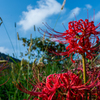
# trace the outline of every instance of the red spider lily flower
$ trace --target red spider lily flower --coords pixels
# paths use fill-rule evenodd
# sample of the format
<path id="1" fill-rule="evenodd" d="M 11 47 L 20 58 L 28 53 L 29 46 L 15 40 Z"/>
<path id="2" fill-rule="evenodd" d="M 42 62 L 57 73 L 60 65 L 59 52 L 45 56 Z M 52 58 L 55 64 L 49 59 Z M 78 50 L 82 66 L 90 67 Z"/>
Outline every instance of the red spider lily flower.
<path id="1" fill-rule="evenodd" d="M 67 73 L 59 74 L 53 74 L 48 76 L 46 82 L 46 86 L 48 90 L 52 92 L 52 95 L 54 95 L 55 95 L 56 91 L 57 91 L 59 96 L 65 98 L 67 98 L 67 100 L 73 100 L 75 96 L 76 99 L 77 97 L 80 98 L 80 96 L 78 92 L 76 91 L 75 90 L 75 94 L 71 87 L 74 85 L 75 86 L 81 85 L 82 84 L 82 80 L 81 79 L 80 80 L 78 76 L 70 72 Z M 52 99 L 50 99 L 54 97 L 52 96 L 51 97 L 49 100 L 53 100 Z M 76 96 L 74 95 L 77 94 Z M 60 98 L 59 100 L 61 100 Z"/>
<path id="2" fill-rule="evenodd" d="M 66 52 L 60 52 L 58 53 L 53 51 L 53 53 L 57 54 L 58 55 L 67 55 L 69 58 L 70 53 L 72 56 L 73 52 L 75 55 L 75 53 L 84 54 L 84 53 L 86 54 L 86 58 L 90 59 L 90 61 L 93 57 L 94 55 L 95 57 L 94 51 L 97 51 L 98 47 L 95 46 L 99 43 L 100 40 L 98 36 L 99 34 L 100 36 L 100 32 L 97 30 L 100 26 L 100 22 L 97 26 L 94 25 L 94 21 L 89 22 L 88 18 L 87 20 L 86 18 L 84 22 L 81 18 L 79 21 L 73 21 L 69 22 L 68 26 L 68 30 L 67 30 L 63 33 L 58 32 L 53 29 L 46 24 L 45 23 L 46 28 L 47 26 L 48 32 L 47 30 L 45 31 L 40 28 L 43 32 L 48 33 L 46 34 L 50 36 L 48 37 L 55 38 L 56 38 L 55 41 L 63 44 L 69 44 L 66 48 Z M 70 59 L 74 62 L 72 58 Z M 49 30 L 50 30 L 52 31 L 49 32 Z M 55 34 L 56 33 L 58 34 Z"/>
<path id="3" fill-rule="evenodd" d="M 66 73 L 56 74 L 52 74 L 47 77 L 46 82 L 43 86 L 43 84 L 42 82 L 40 86 L 36 85 L 35 87 L 37 86 L 38 89 L 39 87 L 40 92 L 36 92 L 38 91 L 33 89 L 34 90 L 30 91 L 24 88 L 21 84 L 21 82 L 19 86 L 17 83 L 16 87 L 23 92 L 29 94 L 31 96 L 36 96 L 36 98 L 32 99 L 34 100 L 38 100 L 37 97 L 42 98 L 40 99 L 43 100 L 84 100 L 85 98 L 85 91 L 87 91 L 87 97 L 90 98 L 90 92 L 92 97 L 95 96 L 97 96 L 97 98 L 100 98 L 100 78 L 99 80 L 100 75 L 98 74 L 99 75 L 98 78 L 99 79 L 97 79 L 91 83 L 91 79 L 88 80 L 86 84 L 82 84 L 82 80 L 79 77 L 81 76 L 78 76 L 75 74 L 69 71 Z M 29 98 L 28 100 L 30 100 Z"/>

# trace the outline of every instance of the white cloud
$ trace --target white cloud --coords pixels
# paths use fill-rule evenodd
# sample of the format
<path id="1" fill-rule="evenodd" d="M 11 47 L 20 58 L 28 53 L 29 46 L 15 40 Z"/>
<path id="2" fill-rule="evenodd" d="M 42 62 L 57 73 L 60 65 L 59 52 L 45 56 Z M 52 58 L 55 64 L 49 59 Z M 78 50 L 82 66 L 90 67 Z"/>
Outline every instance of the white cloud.
<path id="1" fill-rule="evenodd" d="M 76 17 L 79 13 L 81 9 L 78 7 L 77 7 L 73 9 L 73 11 L 72 9 L 70 13 L 69 18 L 73 18 L 74 17 L 74 13 Z"/>
<path id="2" fill-rule="evenodd" d="M 84 5 L 87 7 L 85 8 L 91 9 L 93 7 L 89 4 Z"/>
<path id="3" fill-rule="evenodd" d="M 62 5 L 55 0 L 41 0 L 37 2 L 38 4 L 38 8 L 33 9 L 31 5 L 28 5 L 27 8 L 28 11 L 23 11 L 22 14 L 23 14 L 21 19 L 18 23 L 18 25 L 21 25 L 24 31 L 25 30 L 26 31 L 33 27 L 33 25 L 39 25 L 48 17 L 54 14 L 58 14 L 60 12 L 61 8 Z"/>
<path id="4" fill-rule="evenodd" d="M 10 50 L 4 47 L 0 47 L 0 52 L 2 53 L 6 53 Z"/>
<path id="5" fill-rule="evenodd" d="M 100 11 L 98 11 L 98 12 L 95 16 L 95 20 L 99 20 L 100 18 Z"/>

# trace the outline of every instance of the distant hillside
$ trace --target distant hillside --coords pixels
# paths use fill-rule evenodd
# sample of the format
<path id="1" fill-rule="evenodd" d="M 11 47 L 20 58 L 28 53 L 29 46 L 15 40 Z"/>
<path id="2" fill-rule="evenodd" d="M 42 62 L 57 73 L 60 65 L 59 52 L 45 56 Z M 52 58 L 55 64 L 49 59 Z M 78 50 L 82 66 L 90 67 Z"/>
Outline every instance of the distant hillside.
<path id="1" fill-rule="evenodd" d="M 3 53 L 0 52 L 0 60 L 9 60 L 9 62 L 13 62 L 12 59 L 15 60 L 16 62 L 20 62 L 21 60 L 15 58 L 14 57 L 12 57 L 11 56 L 9 57 L 9 56 Z M 11 57 L 11 58 L 10 58 Z M 11 58 L 12 58 L 12 59 Z"/>

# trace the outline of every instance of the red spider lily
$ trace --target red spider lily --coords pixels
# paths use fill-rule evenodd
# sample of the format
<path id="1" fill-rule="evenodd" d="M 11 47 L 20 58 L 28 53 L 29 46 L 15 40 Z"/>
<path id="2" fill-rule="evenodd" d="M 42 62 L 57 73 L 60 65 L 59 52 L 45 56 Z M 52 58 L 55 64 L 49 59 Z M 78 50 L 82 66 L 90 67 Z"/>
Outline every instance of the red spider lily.
<path id="1" fill-rule="evenodd" d="M 16 87 L 20 90 L 25 93 L 30 94 L 30 96 L 38 96 L 43 100 L 84 100 L 85 98 L 85 91 L 87 91 L 87 97 L 90 98 L 89 94 L 90 96 L 90 93 L 92 97 L 95 96 L 97 96 L 97 98 L 100 98 L 100 82 L 99 78 L 94 81 L 90 84 L 89 84 L 91 81 L 91 79 L 88 80 L 86 84 L 82 84 L 82 80 L 75 74 L 69 71 L 67 73 L 57 74 L 52 74 L 48 76 L 46 80 L 46 84 L 42 85 L 44 84 L 42 82 L 40 86 L 36 85 L 37 87 L 38 89 L 39 87 L 40 92 L 34 91 L 36 90 L 32 91 L 29 91 L 22 86 L 20 82 L 20 85 L 17 84 Z M 39 100 L 36 98 L 32 99 L 35 100 Z M 100 77 L 99 75 L 98 77 Z"/>
<path id="2" fill-rule="evenodd" d="M 69 58 L 70 53 L 72 56 L 73 52 L 75 55 L 75 53 L 84 54 L 84 53 L 86 54 L 86 58 L 90 59 L 91 60 L 94 55 L 95 57 L 94 51 L 95 51 L 99 48 L 95 45 L 99 43 L 99 39 L 98 35 L 100 35 L 100 32 L 98 31 L 97 30 L 100 25 L 100 23 L 96 26 L 94 25 L 94 21 L 89 22 L 88 19 L 84 19 L 86 20 L 84 22 L 81 18 L 79 21 L 73 21 L 69 22 L 68 26 L 68 30 L 67 30 L 63 33 L 57 32 L 53 29 L 48 26 L 47 24 L 44 26 L 48 27 L 46 28 L 50 30 L 46 31 L 45 31 L 41 29 L 43 31 L 49 35 L 49 37 L 54 38 L 56 38 L 55 41 L 63 44 L 69 44 L 66 48 L 66 52 L 61 52 L 57 53 L 53 51 L 53 53 L 57 54 L 58 55 L 67 55 Z M 74 62 L 72 58 L 70 59 Z M 58 34 L 54 34 L 54 32 L 56 33 Z M 50 32 L 48 31 L 51 30 Z"/>

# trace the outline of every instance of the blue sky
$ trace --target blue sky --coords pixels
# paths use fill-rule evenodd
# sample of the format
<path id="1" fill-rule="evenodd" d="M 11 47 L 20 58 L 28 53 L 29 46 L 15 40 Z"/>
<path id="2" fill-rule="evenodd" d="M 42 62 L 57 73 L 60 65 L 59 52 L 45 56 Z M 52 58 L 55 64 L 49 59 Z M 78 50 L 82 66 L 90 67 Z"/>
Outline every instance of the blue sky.
<path id="1" fill-rule="evenodd" d="M 95 21 L 94 19 L 96 26 L 100 21 L 100 0 L 95 0 L 97 1 L 91 0 L 66 0 L 66 3 L 63 10 L 61 11 L 61 7 L 63 2 L 63 0 L 0 0 L 0 17 L 2 18 L 3 22 L 3 23 L 0 27 L 0 35 L 1 33 L 0 40 L 0 52 L 12 55 L 12 53 L 14 53 L 11 43 L 7 34 L 8 31 L 8 33 L 10 37 L 16 53 L 18 58 L 19 58 L 20 54 L 19 52 L 21 51 L 21 52 L 25 53 L 26 49 L 27 48 L 22 47 L 21 42 L 17 41 L 17 47 L 16 44 L 16 40 L 17 32 L 18 32 L 20 37 L 24 37 L 29 38 L 31 33 L 33 38 L 38 37 L 42 36 L 41 35 L 38 31 L 34 32 L 34 30 L 33 26 L 35 25 L 37 28 L 40 27 L 43 29 L 46 29 L 42 23 L 42 22 L 46 22 L 47 23 L 53 28 L 54 28 L 56 21 L 58 22 L 57 23 L 55 29 L 56 30 L 62 32 L 66 31 L 65 30 L 62 24 L 63 22 L 67 30 L 68 28 L 68 22 L 74 20 L 76 15 L 76 18 L 77 20 L 82 19 L 87 19 L 87 8 L 88 10 L 89 19 L 93 20 L 94 12 L 94 8 L 95 10 Z M 60 14 L 58 21 L 57 21 L 57 19 L 59 15 Z M 15 21 L 16 23 L 16 29 L 15 26 Z M 20 47 L 19 49 L 19 45 L 20 43 Z M 73 15 L 75 14 L 75 16 Z M 60 13 L 61 12 L 61 15 Z M 7 32 L 6 31 L 7 29 Z"/>

